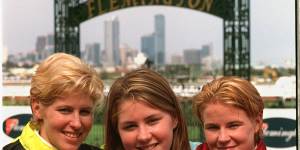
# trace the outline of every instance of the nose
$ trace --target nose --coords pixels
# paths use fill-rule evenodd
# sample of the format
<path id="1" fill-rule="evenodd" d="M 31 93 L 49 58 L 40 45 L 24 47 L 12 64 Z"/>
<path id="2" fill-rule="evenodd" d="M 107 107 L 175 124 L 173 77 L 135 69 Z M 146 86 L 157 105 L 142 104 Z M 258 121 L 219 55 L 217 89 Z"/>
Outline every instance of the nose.
<path id="1" fill-rule="evenodd" d="M 75 129 L 80 129 L 82 125 L 81 120 L 79 113 L 74 113 L 72 118 L 71 119 L 70 126 Z"/>
<path id="2" fill-rule="evenodd" d="M 142 126 L 138 131 L 137 140 L 142 143 L 146 143 L 150 141 L 151 139 L 151 135 L 152 137 L 151 132 L 151 130 L 144 126 Z"/>
<path id="3" fill-rule="evenodd" d="M 227 133 L 226 129 L 221 129 L 219 133 L 218 139 L 218 143 L 223 145 L 229 142 L 230 140 L 230 136 L 228 132 Z"/>

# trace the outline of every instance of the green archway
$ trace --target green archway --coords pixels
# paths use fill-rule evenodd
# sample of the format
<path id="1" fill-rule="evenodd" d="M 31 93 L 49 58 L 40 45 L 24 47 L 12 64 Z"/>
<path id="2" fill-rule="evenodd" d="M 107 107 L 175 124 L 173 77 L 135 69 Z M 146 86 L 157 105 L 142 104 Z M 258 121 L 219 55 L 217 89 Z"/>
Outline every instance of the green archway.
<path id="1" fill-rule="evenodd" d="M 223 73 L 225 76 L 233 75 L 245 78 L 249 80 L 250 78 L 250 13 L 249 15 L 250 4 L 249 0 L 89 0 L 85 1 L 79 0 L 55 0 L 55 48 L 56 52 L 61 51 L 75 55 L 80 57 L 80 43 L 79 26 L 81 22 L 106 13 L 120 9 L 138 6 L 167 6 L 182 7 L 196 10 L 214 15 L 223 18 L 223 26 L 224 50 L 223 61 L 224 59 Z"/>

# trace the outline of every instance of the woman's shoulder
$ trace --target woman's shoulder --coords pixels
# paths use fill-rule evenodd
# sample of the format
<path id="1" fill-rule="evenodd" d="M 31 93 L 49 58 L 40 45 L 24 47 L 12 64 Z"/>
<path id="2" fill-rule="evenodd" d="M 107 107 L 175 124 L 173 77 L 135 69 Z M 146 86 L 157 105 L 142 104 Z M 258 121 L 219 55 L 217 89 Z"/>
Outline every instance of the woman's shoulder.
<path id="1" fill-rule="evenodd" d="M 196 142 L 190 141 L 189 144 L 190 142 L 191 150 L 196 150 L 197 146 L 198 146 L 202 143 L 200 142 Z"/>
<path id="2" fill-rule="evenodd" d="M 25 150 L 23 146 L 22 145 L 19 140 L 18 140 L 14 142 L 6 145 L 7 146 L 4 146 L 2 150 Z M 79 150 L 102 150 L 101 148 L 91 145 L 87 144 L 81 144 L 79 148 Z"/>
<path id="3" fill-rule="evenodd" d="M 208 150 L 208 147 L 206 143 L 196 142 L 190 142 L 191 150 Z"/>
<path id="4" fill-rule="evenodd" d="M 3 150 L 25 150 L 23 146 L 22 145 L 19 140 L 15 140 L 17 141 L 8 144 L 1 149 Z"/>

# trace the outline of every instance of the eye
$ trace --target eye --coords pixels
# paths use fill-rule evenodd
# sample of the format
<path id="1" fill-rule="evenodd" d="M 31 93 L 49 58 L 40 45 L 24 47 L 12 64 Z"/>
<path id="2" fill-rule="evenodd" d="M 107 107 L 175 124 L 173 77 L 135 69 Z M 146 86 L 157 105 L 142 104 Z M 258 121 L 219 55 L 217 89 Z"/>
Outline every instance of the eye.
<path id="1" fill-rule="evenodd" d="M 237 123 L 231 123 L 233 124 L 229 124 L 228 127 L 231 129 L 235 129 L 239 127 L 241 125 Z"/>
<path id="2" fill-rule="evenodd" d="M 91 115 L 92 111 L 90 110 L 80 110 L 80 115 L 82 116 L 86 116 Z"/>
<path id="3" fill-rule="evenodd" d="M 160 119 L 161 118 L 152 118 L 150 119 L 146 122 L 150 125 L 154 125 L 158 123 L 159 123 Z"/>
<path id="4" fill-rule="evenodd" d="M 122 129 L 126 131 L 130 131 L 134 130 L 137 126 L 138 125 L 133 124 L 129 124 L 122 127 Z"/>
<path id="5" fill-rule="evenodd" d="M 209 125 L 205 126 L 206 131 L 207 130 L 214 131 L 219 129 L 220 128 L 216 125 Z"/>
<path id="6" fill-rule="evenodd" d="M 63 114 L 68 114 L 72 112 L 72 110 L 68 108 L 59 108 L 58 111 Z"/>

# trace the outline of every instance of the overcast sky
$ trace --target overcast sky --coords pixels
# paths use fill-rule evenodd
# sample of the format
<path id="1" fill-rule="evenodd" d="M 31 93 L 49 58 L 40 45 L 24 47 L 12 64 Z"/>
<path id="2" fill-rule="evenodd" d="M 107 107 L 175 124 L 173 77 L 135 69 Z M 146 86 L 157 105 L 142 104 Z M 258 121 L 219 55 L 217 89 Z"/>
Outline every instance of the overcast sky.
<path id="1" fill-rule="evenodd" d="M 174 54 L 182 54 L 182 49 L 193 48 L 201 48 L 203 44 L 212 44 L 214 56 L 218 58 L 222 58 L 223 46 L 223 36 L 222 19 L 205 13 L 188 9 L 174 7 L 154 6 L 136 7 L 120 10 L 97 17 L 84 22 L 80 25 L 81 35 L 81 49 L 83 49 L 85 44 L 95 42 L 101 43 L 101 48 L 104 49 L 103 40 L 103 35 L 104 21 L 114 16 L 118 17 L 120 24 L 120 44 L 127 44 L 133 48 L 140 49 L 140 37 L 149 34 L 153 32 L 154 14 L 164 14 L 166 22 L 166 46 L 167 56 Z M 251 28 L 251 64 L 254 65 L 261 63 L 267 64 L 284 65 L 285 61 L 290 60 L 295 61 L 295 0 L 251 0 L 250 18 Z M 51 34 L 54 30 L 54 17 L 53 0 L 2 0 L 2 36 L 3 46 L 7 48 L 10 53 L 15 53 L 35 50 L 36 36 Z"/>

